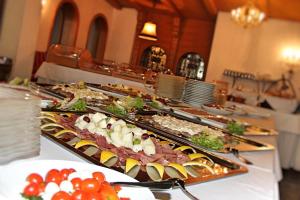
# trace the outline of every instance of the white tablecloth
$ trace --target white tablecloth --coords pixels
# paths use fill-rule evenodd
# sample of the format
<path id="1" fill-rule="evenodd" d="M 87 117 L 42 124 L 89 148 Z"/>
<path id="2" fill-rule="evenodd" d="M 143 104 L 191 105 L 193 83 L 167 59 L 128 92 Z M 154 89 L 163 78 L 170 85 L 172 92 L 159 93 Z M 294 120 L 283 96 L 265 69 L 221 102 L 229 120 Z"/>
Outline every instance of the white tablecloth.
<path id="1" fill-rule="evenodd" d="M 275 200 L 279 200 L 278 189 L 278 183 L 274 174 L 268 167 L 272 165 L 272 163 L 268 163 L 273 154 L 270 150 L 269 152 L 253 153 L 249 153 L 249 158 L 256 163 L 265 162 L 265 165 L 261 166 L 248 166 L 249 173 L 213 181 L 194 185 L 192 186 L 188 186 L 187 189 L 202 200 Z M 51 160 L 66 160 L 82 162 L 86 162 L 86 161 L 49 140 L 41 136 L 41 151 L 40 156 L 30 159 L 35 160 L 53 159 Z M 182 200 L 189 199 L 178 189 L 166 191 L 160 193 L 156 193 L 157 198 L 163 199 Z M 16 161 L 21 163 L 22 161 Z"/>
<path id="2" fill-rule="evenodd" d="M 107 75 L 100 74 L 86 71 L 79 69 L 72 68 L 59 65 L 53 63 L 43 62 L 43 63 L 38 70 L 35 76 L 40 80 L 44 82 L 51 83 L 50 81 L 63 82 L 68 83 L 81 81 L 81 80 L 86 82 L 105 85 L 109 83 L 112 84 L 122 84 L 143 90 L 143 89 L 147 91 L 153 92 L 153 90 L 146 88 L 144 84 L 140 82 L 137 82 Z"/>

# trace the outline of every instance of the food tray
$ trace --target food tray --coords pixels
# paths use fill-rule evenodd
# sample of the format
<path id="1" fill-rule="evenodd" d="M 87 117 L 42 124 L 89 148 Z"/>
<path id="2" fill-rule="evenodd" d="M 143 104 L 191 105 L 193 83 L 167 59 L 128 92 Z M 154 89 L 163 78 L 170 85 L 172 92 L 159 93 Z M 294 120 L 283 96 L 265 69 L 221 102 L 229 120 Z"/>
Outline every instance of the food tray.
<path id="1" fill-rule="evenodd" d="M 151 115 L 142 115 L 137 119 L 136 124 L 152 131 L 158 132 L 164 136 L 191 146 L 195 148 L 201 149 L 205 149 L 211 151 L 215 151 L 221 153 L 231 153 L 227 148 L 234 148 L 242 152 L 253 151 L 259 151 L 272 150 L 275 148 L 271 145 L 252 140 L 241 136 L 235 135 L 225 131 L 226 130 L 219 129 L 201 121 L 201 119 L 191 118 L 166 110 L 161 112 L 164 114 L 166 114 L 181 120 L 183 120 L 209 127 L 213 129 L 222 131 L 225 136 L 226 140 L 231 142 L 227 145 L 225 145 L 223 149 L 216 150 L 197 145 L 196 145 L 190 141 L 188 136 L 184 133 L 177 131 L 172 130 L 161 126 L 153 121 Z"/>
<path id="2" fill-rule="evenodd" d="M 204 111 L 199 110 L 191 108 L 187 108 L 189 109 L 175 110 L 173 111 L 179 115 L 183 115 L 190 118 L 200 118 L 202 122 L 203 122 L 212 126 L 223 129 L 226 129 L 227 123 L 231 121 L 235 121 L 236 120 L 227 117 L 216 115 L 209 114 Z M 271 136 L 278 135 L 278 132 L 272 129 L 261 128 L 247 123 L 245 123 L 245 127 L 246 129 L 243 135 L 246 136 L 266 136 L 270 135 Z"/>
<path id="3" fill-rule="evenodd" d="M 191 154 L 196 155 L 202 155 L 196 160 L 210 166 L 214 173 L 213 175 L 211 171 L 204 167 L 192 167 L 196 172 L 197 176 L 192 177 L 189 173 L 186 179 L 183 175 L 178 178 L 183 178 L 187 184 L 192 184 L 223 178 L 230 176 L 241 174 L 247 172 L 247 168 L 221 157 L 215 155 L 207 151 L 200 149 L 196 149 L 179 142 L 163 136 L 158 134 L 149 132 L 150 136 L 156 140 L 163 144 L 167 144 L 171 146 L 173 150 L 177 148 L 181 148 L 180 153 L 184 153 L 186 155 L 191 156 Z M 75 137 L 70 137 L 70 134 L 65 134 L 55 135 L 59 129 L 54 129 L 49 131 L 42 131 L 42 135 L 67 149 L 76 154 L 97 165 L 108 167 L 115 170 L 125 173 L 127 166 L 127 160 L 126 162 L 126 166 L 107 166 L 101 161 L 100 157 L 103 152 L 100 148 L 96 149 L 95 153 L 91 155 L 89 149 L 90 147 L 95 148 L 94 146 L 84 146 L 79 148 L 75 148 L 77 143 L 73 143 L 75 141 L 77 136 L 73 135 Z M 141 163 L 141 167 L 135 178 L 140 181 L 147 181 L 151 180 L 148 174 L 148 170 L 142 170 L 143 166 Z M 66 115 L 66 113 L 60 114 L 62 113 L 44 112 L 47 114 L 44 116 L 53 116 Z M 166 174 L 167 166 L 164 167 L 165 172 L 161 180 L 167 179 L 172 177 Z M 133 124 L 133 121 L 128 120 L 124 120 L 129 124 Z M 75 115 L 73 114 L 68 114 L 68 116 Z M 127 173 L 129 175 L 131 174 Z"/>

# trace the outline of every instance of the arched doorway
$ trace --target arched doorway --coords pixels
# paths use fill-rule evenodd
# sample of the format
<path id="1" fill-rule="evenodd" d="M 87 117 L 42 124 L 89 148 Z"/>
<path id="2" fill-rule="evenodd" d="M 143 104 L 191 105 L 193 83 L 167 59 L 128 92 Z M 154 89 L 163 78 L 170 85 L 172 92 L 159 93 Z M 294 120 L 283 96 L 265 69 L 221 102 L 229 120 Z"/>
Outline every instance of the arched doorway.
<path id="1" fill-rule="evenodd" d="M 202 80 L 204 79 L 205 65 L 204 60 L 199 54 L 192 52 L 190 52 L 183 55 L 182 55 L 178 62 L 176 71 L 176 75 L 182 76 L 195 79 Z"/>
<path id="2" fill-rule="evenodd" d="M 106 19 L 102 16 L 96 16 L 92 21 L 90 25 L 89 31 L 86 48 L 90 51 L 91 54 L 95 61 L 101 63 L 103 60 L 104 55 L 105 51 L 106 41 L 107 37 L 108 27 Z"/>
<path id="3" fill-rule="evenodd" d="M 148 46 L 143 52 L 140 63 L 141 66 L 148 69 L 151 69 L 158 72 L 160 71 L 164 71 L 166 66 L 166 62 L 167 56 L 165 52 L 165 50 L 158 46 Z"/>
<path id="4" fill-rule="evenodd" d="M 49 45 L 54 44 L 61 44 L 69 46 L 74 46 L 76 41 L 78 25 L 79 21 L 79 16 L 77 8 L 75 4 L 71 2 L 65 2 L 60 5 L 57 10 L 53 26 Z"/>

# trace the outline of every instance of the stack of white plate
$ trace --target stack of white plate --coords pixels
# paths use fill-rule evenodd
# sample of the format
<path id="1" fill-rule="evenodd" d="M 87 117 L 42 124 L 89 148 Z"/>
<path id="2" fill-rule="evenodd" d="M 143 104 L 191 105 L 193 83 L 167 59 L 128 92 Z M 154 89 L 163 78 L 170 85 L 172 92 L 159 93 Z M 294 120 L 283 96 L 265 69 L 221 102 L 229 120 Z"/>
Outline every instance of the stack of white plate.
<path id="1" fill-rule="evenodd" d="M 26 158 L 38 155 L 40 151 L 40 121 L 38 117 L 40 113 L 40 100 L 31 96 L 27 92 L 17 91 L 13 89 L 0 87 L 0 155 L 0 165 L 16 159 L 21 158 Z"/>
<path id="2" fill-rule="evenodd" d="M 215 101 L 214 95 L 215 85 L 211 83 L 195 80 L 189 79 L 186 83 L 184 92 L 183 101 L 184 102 L 191 105 L 198 107 L 204 104 L 208 104 L 216 102 Z"/>

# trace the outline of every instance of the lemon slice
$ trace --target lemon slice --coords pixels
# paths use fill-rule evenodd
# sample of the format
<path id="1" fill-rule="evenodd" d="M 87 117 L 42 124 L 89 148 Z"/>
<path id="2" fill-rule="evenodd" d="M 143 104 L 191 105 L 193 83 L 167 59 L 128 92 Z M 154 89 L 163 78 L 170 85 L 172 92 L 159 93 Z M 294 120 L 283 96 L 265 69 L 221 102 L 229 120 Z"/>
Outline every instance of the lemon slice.
<path id="1" fill-rule="evenodd" d="M 55 114 L 54 113 L 46 112 L 41 112 L 41 115 L 44 116 L 48 116 L 54 118 L 55 116 Z"/>
<path id="2" fill-rule="evenodd" d="M 75 135 L 75 136 L 79 135 L 74 131 L 66 129 L 65 129 L 63 130 L 62 130 L 54 134 L 54 137 L 58 137 L 64 134 L 65 133 L 71 133 Z"/>
<path id="3" fill-rule="evenodd" d="M 194 168 L 196 167 L 205 168 L 212 174 L 214 175 L 215 174 L 215 170 L 214 172 L 213 168 L 206 164 L 200 162 L 192 161 L 193 162 L 188 162 L 183 164 L 183 165 L 186 169 L 190 175 L 195 177 L 195 171 L 194 173 L 195 169 Z"/>
<path id="4" fill-rule="evenodd" d="M 100 163 L 101 163 L 106 166 L 109 167 L 113 166 L 118 160 L 118 156 L 114 153 L 110 151 L 102 151 L 100 157 Z"/>
<path id="5" fill-rule="evenodd" d="M 54 118 L 50 116 L 41 116 L 37 118 L 42 119 L 47 119 L 55 123 L 56 122 L 58 121 Z"/>
<path id="6" fill-rule="evenodd" d="M 55 128 L 56 127 L 63 128 L 63 129 L 65 128 L 61 125 L 54 123 L 49 123 L 41 125 L 41 130 L 48 131 L 49 129 L 48 128 L 50 127 Z"/>
<path id="7" fill-rule="evenodd" d="M 181 146 L 173 150 L 178 150 L 183 152 L 184 151 L 189 149 L 193 151 L 193 153 L 196 153 L 195 149 L 189 146 Z"/>
<path id="8" fill-rule="evenodd" d="M 163 177 L 164 171 L 164 166 L 158 163 L 147 163 L 146 168 L 147 173 L 150 178 L 155 181 L 161 181 Z"/>
<path id="9" fill-rule="evenodd" d="M 77 143 L 76 144 L 74 148 L 77 149 L 81 148 L 79 147 L 88 146 L 86 145 L 91 146 L 98 147 L 98 146 L 94 141 L 88 140 L 81 140 Z"/>
<path id="10" fill-rule="evenodd" d="M 165 170 L 169 177 L 170 176 L 172 178 L 177 178 L 184 179 L 188 178 L 188 175 L 186 169 L 181 165 L 177 163 L 169 163 L 168 167 L 167 165 L 165 169 Z"/>
<path id="11" fill-rule="evenodd" d="M 214 161 L 212 159 L 205 155 L 200 153 L 194 153 L 192 154 L 187 155 L 189 156 L 189 157 L 192 161 L 202 158 L 207 159 L 210 163 L 211 161 L 211 166 L 214 165 Z"/>
<path id="12" fill-rule="evenodd" d="M 140 163 L 136 160 L 131 158 L 127 158 L 126 160 L 125 173 L 130 176 L 134 178 L 134 176 L 135 178 L 140 170 Z"/>

